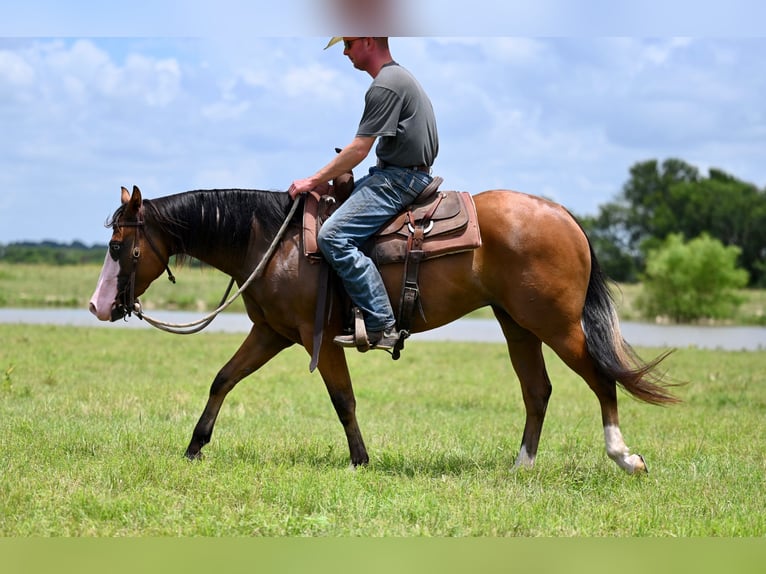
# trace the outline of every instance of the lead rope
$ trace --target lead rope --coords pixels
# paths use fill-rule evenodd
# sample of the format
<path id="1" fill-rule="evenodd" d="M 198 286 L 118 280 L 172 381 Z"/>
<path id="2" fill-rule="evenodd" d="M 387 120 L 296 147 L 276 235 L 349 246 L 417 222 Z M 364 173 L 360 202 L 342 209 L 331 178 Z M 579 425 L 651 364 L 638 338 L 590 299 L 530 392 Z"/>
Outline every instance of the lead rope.
<path id="1" fill-rule="evenodd" d="M 139 319 L 146 320 L 147 323 L 156 328 L 170 333 L 183 335 L 197 333 L 209 325 L 220 313 L 231 305 L 249 286 L 253 281 L 262 275 L 268 263 L 280 242 L 299 204 L 299 198 L 296 197 L 289 212 L 269 247 L 259 263 L 248 278 L 241 286 L 228 300 L 224 301 L 233 286 L 234 281 L 232 277 L 226 293 L 222 299 L 222 303 L 212 312 L 198 320 L 187 323 L 171 323 L 160 320 L 145 314 L 141 308 L 140 303 L 136 302 L 134 312 Z"/>

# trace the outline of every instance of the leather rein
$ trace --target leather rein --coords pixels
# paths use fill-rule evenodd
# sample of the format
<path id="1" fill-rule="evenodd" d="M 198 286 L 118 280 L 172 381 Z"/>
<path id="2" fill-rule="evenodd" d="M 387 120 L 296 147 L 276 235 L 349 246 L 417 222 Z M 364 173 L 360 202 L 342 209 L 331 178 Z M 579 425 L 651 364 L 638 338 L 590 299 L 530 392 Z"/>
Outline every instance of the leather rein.
<path id="1" fill-rule="evenodd" d="M 293 201 L 292 205 L 281 226 L 263 257 L 247 279 L 233 295 L 229 298 L 235 279 L 231 278 L 227 289 L 217 308 L 204 317 L 195 321 L 186 323 L 170 323 L 152 317 L 143 312 L 139 301 L 135 296 L 135 279 L 138 262 L 141 254 L 137 244 L 140 230 L 144 228 L 145 223 L 142 216 L 143 207 L 139 212 L 136 222 L 114 223 L 118 227 L 134 227 L 138 230 L 134 237 L 132 256 L 132 269 L 130 274 L 129 285 L 123 292 L 123 301 L 113 310 L 113 315 L 121 313 L 124 319 L 134 313 L 140 319 L 161 330 L 175 334 L 191 334 L 201 331 L 211 323 L 219 314 L 233 303 L 250 285 L 254 280 L 262 275 L 269 261 L 276 250 L 300 203 L 297 196 Z M 158 250 L 148 233 L 143 232 L 153 252 L 162 260 Z M 164 264 L 170 282 L 175 283 L 175 278 L 170 269 L 168 264 Z"/>

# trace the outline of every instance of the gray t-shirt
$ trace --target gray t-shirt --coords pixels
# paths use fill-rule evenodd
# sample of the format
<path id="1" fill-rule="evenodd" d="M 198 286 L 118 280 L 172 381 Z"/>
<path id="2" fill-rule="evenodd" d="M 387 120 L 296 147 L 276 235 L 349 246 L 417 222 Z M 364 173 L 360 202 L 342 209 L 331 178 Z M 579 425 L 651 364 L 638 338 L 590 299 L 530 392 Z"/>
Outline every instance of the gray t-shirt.
<path id="1" fill-rule="evenodd" d="M 410 72 L 394 62 L 385 65 L 374 79 L 365 96 L 365 108 L 356 136 L 379 137 L 376 153 L 381 162 L 401 167 L 432 165 L 438 153 L 438 135 L 434 113 L 430 100 L 421 86 Z"/>

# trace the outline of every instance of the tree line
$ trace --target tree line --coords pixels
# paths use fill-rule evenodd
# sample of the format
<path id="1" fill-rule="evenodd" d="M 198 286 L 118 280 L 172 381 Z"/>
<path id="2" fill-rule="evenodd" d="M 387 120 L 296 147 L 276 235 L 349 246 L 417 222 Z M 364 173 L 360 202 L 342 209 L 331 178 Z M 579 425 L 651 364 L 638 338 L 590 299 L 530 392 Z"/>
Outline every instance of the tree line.
<path id="1" fill-rule="evenodd" d="M 41 242 L 16 242 L 5 245 L 0 244 L 0 261 L 12 263 L 64 265 L 72 265 L 90 263 L 102 263 L 107 249 L 106 245 L 98 245 L 88 246 L 78 241 L 63 243 L 52 241 L 43 241 Z"/>
<path id="2" fill-rule="evenodd" d="M 702 176 L 697 168 L 679 159 L 671 158 L 663 161 L 651 160 L 636 163 L 629 170 L 630 176 L 614 200 L 600 206 L 597 215 L 577 216 L 591 240 L 604 270 L 614 280 L 628 283 L 639 281 L 646 270 L 647 257 L 651 251 L 660 247 L 670 235 L 678 235 L 689 240 L 705 235 L 740 250 L 737 264 L 747 272 L 749 286 L 766 287 L 766 192 L 719 169 L 710 169 L 707 176 Z M 87 246 L 77 241 L 67 244 L 46 241 L 39 243 L 13 243 L 0 246 L 0 261 L 15 263 L 44 263 L 60 265 L 102 262 L 107 245 Z"/>
<path id="3" fill-rule="evenodd" d="M 579 218 L 594 245 L 594 249 L 608 275 L 616 281 L 633 282 L 640 280 L 646 269 L 646 260 L 649 253 L 658 248 L 672 235 L 679 235 L 687 240 L 707 235 L 728 247 L 737 247 L 740 251 L 737 264 L 747 272 L 749 286 L 766 287 L 766 190 L 741 180 L 719 169 L 710 169 L 707 176 L 702 176 L 697 168 L 679 159 L 671 158 L 663 161 L 651 160 L 637 163 L 630 168 L 630 177 L 614 200 L 600 206 L 598 214 Z"/>

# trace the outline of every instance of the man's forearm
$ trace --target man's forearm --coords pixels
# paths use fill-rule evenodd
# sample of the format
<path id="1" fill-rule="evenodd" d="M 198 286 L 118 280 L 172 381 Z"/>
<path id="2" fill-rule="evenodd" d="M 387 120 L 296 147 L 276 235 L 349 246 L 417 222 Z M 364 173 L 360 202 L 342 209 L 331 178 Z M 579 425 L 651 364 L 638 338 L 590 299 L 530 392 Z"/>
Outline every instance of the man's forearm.
<path id="1" fill-rule="evenodd" d="M 349 172 L 358 165 L 366 158 L 370 151 L 374 142 L 375 138 L 365 137 L 356 137 L 351 143 L 340 151 L 333 160 L 315 174 L 312 179 L 316 180 L 317 184 L 328 182 L 337 177 L 345 173 Z"/>

